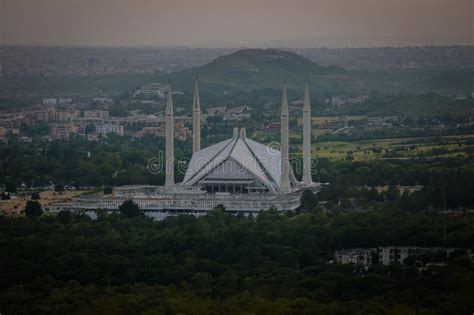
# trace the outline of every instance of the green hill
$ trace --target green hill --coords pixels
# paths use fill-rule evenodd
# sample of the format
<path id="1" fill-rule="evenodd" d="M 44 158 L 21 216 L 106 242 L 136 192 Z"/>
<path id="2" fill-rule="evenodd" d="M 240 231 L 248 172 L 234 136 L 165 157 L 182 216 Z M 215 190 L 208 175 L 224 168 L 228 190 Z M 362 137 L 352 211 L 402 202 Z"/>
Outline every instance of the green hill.
<path id="1" fill-rule="evenodd" d="M 344 74 L 346 70 L 336 67 L 327 67 L 321 66 L 295 53 L 274 49 L 244 49 L 228 55 L 222 56 L 203 66 L 184 70 L 163 76 L 162 79 L 170 79 L 176 87 L 183 89 L 190 89 L 192 85 L 192 77 L 197 76 L 202 84 L 208 88 L 214 88 L 220 90 L 246 90 L 272 88 L 280 88 L 283 80 L 287 80 L 289 88 L 295 88 L 302 89 L 306 76 L 311 81 L 318 81 L 323 75 L 331 75 Z"/>

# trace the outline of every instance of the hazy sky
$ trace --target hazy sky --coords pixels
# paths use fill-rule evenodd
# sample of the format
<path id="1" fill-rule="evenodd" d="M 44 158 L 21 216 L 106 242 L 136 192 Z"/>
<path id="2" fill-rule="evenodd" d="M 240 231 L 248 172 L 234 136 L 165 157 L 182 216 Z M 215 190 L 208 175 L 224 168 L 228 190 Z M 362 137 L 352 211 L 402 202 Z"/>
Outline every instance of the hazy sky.
<path id="1" fill-rule="evenodd" d="M 168 46 L 172 45 L 210 47 L 271 46 L 315 46 L 346 47 L 465 44 L 473 44 L 473 4 L 474 0 L 239 0 L 41 0 L 0 0 L 1 41 L 3 45 L 18 45 L 133 46 Z"/>

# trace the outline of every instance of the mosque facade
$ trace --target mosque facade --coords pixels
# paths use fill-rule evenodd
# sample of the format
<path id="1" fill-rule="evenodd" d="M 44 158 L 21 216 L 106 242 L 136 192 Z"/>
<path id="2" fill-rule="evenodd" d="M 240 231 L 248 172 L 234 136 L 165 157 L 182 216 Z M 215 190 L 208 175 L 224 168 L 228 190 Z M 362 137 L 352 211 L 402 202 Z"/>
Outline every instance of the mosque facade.
<path id="1" fill-rule="evenodd" d="M 309 189 L 315 192 L 319 191 L 321 185 L 312 181 L 311 172 L 311 116 L 308 84 L 306 82 L 303 111 L 303 174 L 301 183 L 295 178 L 289 158 L 289 115 L 286 82 L 283 87 L 281 111 L 281 133 L 280 150 L 257 142 L 247 137 L 245 128 L 234 128 L 232 136 L 228 139 L 201 149 L 200 128 L 201 114 L 198 83 L 195 79 L 193 109 L 193 154 L 182 182 L 176 184 L 174 176 L 174 118 L 171 85 L 169 85 L 167 97 L 165 134 L 166 138 L 166 157 L 164 166 L 166 177 L 164 186 L 134 185 L 115 187 L 112 195 L 101 196 L 97 195 L 79 197 L 71 204 L 56 204 L 51 206 L 51 210 L 73 209 L 94 210 L 99 209 L 116 210 L 125 200 L 132 199 L 143 211 L 163 215 L 187 213 L 197 215 L 204 214 L 221 204 L 227 212 L 235 213 L 252 214 L 259 211 L 272 208 L 282 212 L 294 210 L 300 206 L 300 199 L 303 191 Z"/>

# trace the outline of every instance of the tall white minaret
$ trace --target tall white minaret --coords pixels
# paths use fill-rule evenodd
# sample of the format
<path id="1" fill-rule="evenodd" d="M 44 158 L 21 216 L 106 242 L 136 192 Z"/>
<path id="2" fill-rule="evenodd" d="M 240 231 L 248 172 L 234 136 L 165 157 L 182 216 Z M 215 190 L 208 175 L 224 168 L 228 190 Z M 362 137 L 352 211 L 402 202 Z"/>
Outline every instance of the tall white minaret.
<path id="1" fill-rule="evenodd" d="M 193 153 L 198 151 L 201 149 L 200 132 L 201 126 L 200 103 L 199 90 L 197 77 L 195 77 L 194 91 L 193 112 Z"/>
<path id="2" fill-rule="evenodd" d="M 290 188 L 290 177 L 289 179 L 290 172 L 289 149 L 289 116 L 287 95 L 286 79 L 284 82 L 282 99 L 281 112 L 281 144 L 280 142 L 281 150 L 281 180 L 280 184 L 282 188 Z"/>
<path id="3" fill-rule="evenodd" d="M 169 82 L 168 91 L 166 109 L 166 124 L 165 128 L 166 146 L 166 158 L 165 171 L 166 177 L 165 182 L 165 186 L 174 186 L 174 126 L 173 103 L 172 98 L 171 83 Z"/>
<path id="4" fill-rule="evenodd" d="M 302 180 L 305 186 L 309 186 L 312 184 L 311 169 L 311 117 L 310 100 L 309 93 L 308 80 L 306 79 L 304 100 L 303 115 L 303 175 Z"/>

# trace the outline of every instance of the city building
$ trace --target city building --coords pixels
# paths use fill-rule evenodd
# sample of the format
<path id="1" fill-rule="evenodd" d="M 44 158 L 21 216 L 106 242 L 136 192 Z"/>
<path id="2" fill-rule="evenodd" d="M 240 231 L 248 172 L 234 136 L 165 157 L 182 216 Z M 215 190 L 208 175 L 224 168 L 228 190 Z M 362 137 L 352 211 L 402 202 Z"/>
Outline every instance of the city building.
<path id="1" fill-rule="evenodd" d="M 124 126 L 122 125 L 104 124 L 100 124 L 102 125 L 96 125 L 95 128 L 95 132 L 98 134 L 102 135 L 106 135 L 110 133 L 115 133 L 122 136 L 124 135 Z"/>
<path id="2" fill-rule="evenodd" d="M 183 121 L 176 121 L 174 125 L 174 136 L 179 139 L 184 140 L 190 136 L 191 135 L 191 131 L 185 125 Z"/>
<path id="3" fill-rule="evenodd" d="M 71 121 L 67 122 L 58 122 L 50 124 L 50 132 L 49 134 L 50 138 L 55 139 L 59 139 L 68 140 L 72 134 L 81 135 L 79 136 L 84 136 L 85 132 L 85 128 L 83 124 L 81 123 L 74 123 Z"/>
<path id="4" fill-rule="evenodd" d="M 0 138 L 3 138 L 12 135 L 19 135 L 19 133 L 20 133 L 18 128 L 6 128 L 2 126 L 0 126 Z"/>
<path id="5" fill-rule="evenodd" d="M 73 127 L 71 123 L 55 123 L 50 125 L 50 137 L 54 139 L 69 139 L 71 133 L 73 133 Z"/>
<path id="6" fill-rule="evenodd" d="M 224 106 L 215 106 L 217 107 L 212 107 L 207 109 L 207 113 L 212 116 L 215 115 L 221 114 L 225 114 L 226 111 L 226 107 Z"/>
<path id="7" fill-rule="evenodd" d="M 407 264 L 407 258 L 412 258 L 409 264 L 413 263 L 418 266 L 421 266 L 428 263 L 444 262 L 445 263 L 450 254 L 458 248 L 425 247 L 401 246 L 385 246 L 387 247 L 369 248 L 361 248 L 345 249 L 339 250 L 334 253 L 334 262 L 342 264 L 357 264 L 365 266 L 370 266 L 376 264 L 384 265 L 399 264 L 403 265 Z"/>
<path id="8" fill-rule="evenodd" d="M 271 123 L 267 123 L 264 128 L 265 131 L 271 133 L 276 133 L 280 131 L 281 127 L 279 122 L 269 122 Z"/>
<path id="9" fill-rule="evenodd" d="M 226 121 L 238 121 L 248 119 L 250 118 L 250 113 L 227 113 L 223 116 L 223 120 Z"/>
<path id="10" fill-rule="evenodd" d="M 105 119 L 109 118 L 109 111 L 105 110 L 85 110 L 84 113 L 84 118 L 92 118 Z"/>
<path id="11" fill-rule="evenodd" d="M 113 99 L 104 97 L 96 97 L 92 99 L 93 102 L 100 103 L 100 104 L 111 103 L 113 102 Z"/>
<path id="12" fill-rule="evenodd" d="M 57 103 L 57 99 L 55 98 L 46 98 L 44 99 L 43 100 L 43 105 L 56 105 Z"/>
<path id="13" fill-rule="evenodd" d="M 377 254 L 377 248 L 361 249 L 363 248 L 356 248 L 354 249 L 347 249 L 336 251 L 334 255 L 334 261 L 339 264 L 357 264 L 365 266 L 369 266 L 372 265 L 372 256 Z"/>
<path id="14" fill-rule="evenodd" d="M 90 141 L 99 141 L 101 136 L 96 133 L 88 133 L 86 137 L 87 140 Z"/>
<path id="15" fill-rule="evenodd" d="M 51 122 L 57 121 L 60 122 L 67 122 L 71 121 L 80 117 L 80 111 L 78 110 L 58 110 L 53 107 L 54 106 L 50 106 L 45 109 L 37 111 L 36 112 L 36 120 L 40 121 Z"/>
<path id="16" fill-rule="evenodd" d="M 72 98 L 59 98 L 58 101 L 59 104 L 68 104 L 72 103 Z"/>
<path id="17" fill-rule="evenodd" d="M 159 98 L 164 98 L 167 90 L 167 86 L 160 83 L 149 83 L 151 84 L 144 85 L 142 86 L 133 93 L 133 98 L 145 98 L 145 99 L 158 97 Z"/>
<path id="18" fill-rule="evenodd" d="M 61 122 L 66 122 L 71 121 L 75 119 L 80 117 L 80 111 L 76 110 L 57 110 L 55 114 L 55 120 Z"/>
<path id="19" fill-rule="evenodd" d="M 43 110 L 36 112 L 36 120 L 41 121 L 49 122 L 57 120 L 56 119 L 56 111 L 54 107 L 52 106 L 49 107 Z"/>
<path id="20" fill-rule="evenodd" d="M 136 132 L 135 131 L 134 137 L 137 138 L 143 138 L 146 134 L 158 137 L 165 137 L 165 135 L 164 128 L 160 126 L 150 126 L 148 127 L 144 127 L 140 130 Z"/>

